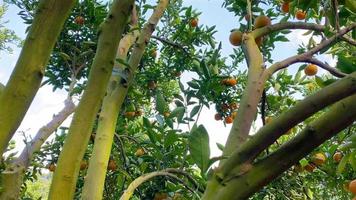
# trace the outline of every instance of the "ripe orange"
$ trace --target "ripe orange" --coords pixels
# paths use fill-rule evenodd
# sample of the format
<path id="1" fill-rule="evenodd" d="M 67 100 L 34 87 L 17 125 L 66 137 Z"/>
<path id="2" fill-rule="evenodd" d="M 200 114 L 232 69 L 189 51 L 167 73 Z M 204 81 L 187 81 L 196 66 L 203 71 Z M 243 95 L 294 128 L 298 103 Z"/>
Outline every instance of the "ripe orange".
<path id="1" fill-rule="evenodd" d="M 229 107 L 233 110 L 237 109 L 238 108 L 238 104 L 235 102 L 231 102 L 233 103 L 230 103 Z"/>
<path id="2" fill-rule="evenodd" d="M 143 148 L 138 148 L 135 153 L 135 156 L 140 157 L 140 156 L 144 155 L 145 152 Z"/>
<path id="3" fill-rule="evenodd" d="M 261 15 L 262 16 L 258 16 L 255 20 L 254 26 L 256 29 L 259 28 L 266 26 L 271 25 L 271 19 L 269 17 Z"/>
<path id="4" fill-rule="evenodd" d="M 340 162 L 343 156 L 341 152 L 336 152 L 333 156 L 333 160 L 338 163 Z"/>
<path id="5" fill-rule="evenodd" d="M 304 166 L 304 169 L 309 172 L 313 172 L 314 171 L 316 167 L 312 164 L 307 164 L 309 165 Z"/>
<path id="6" fill-rule="evenodd" d="M 313 64 L 309 64 L 304 70 L 304 73 L 308 76 L 312 76 L 316 75 L 318 71 L 318 67 L 317 66 Z"/>
<path id="7" fill-rule="evenodd" d="M 87 161 L 86 160 L 82 160 L 80 166 L 80 170 L 85 170 L 87 167 Z"/>
<path id="8" fill-rule="evenodd" d="M 326 160 L 326 157 L 324 153 L 318 153 L 314 155 L 312 159 L 312 162 L 318 166 L 320 166 L 324 164 Z"/>
<path id="9" fill-rule="evenodd" d="M 265 123 L 268 124 L 272 121 L 273 118 L 269 116 L 268 115 L 265 119 Z"/>
<path id="10" fill-rule="evenodd" d="M 180 77 L 182 73 L 180 71 L 176 71 L 174 74 L 175 77 Z"/>
<path id="11" fill-rule="evenodd" d="M 137 114 L 134 112 L 125 112 L 125 114 L 124 114 L 126 118 L 132 118 Z"/>
<path id="12" fill-rule="evenodd" d="M 231 86 L 233 86 L 237 84 L 237 80 L 232 78 L 231 78 L 227 80 L 226 85 Z"/>
<path id="13" fill-rule="evenodd" d="M 356 194 L 356 179 L 352 181 L 349 183 L 349 191 L 354 194 Z"/>
<path id="14" fill-rule="evenodd" d="M 148 88 L 152 90 L 154 90 L 157 86 L 155 81 L 151 80 L 148 82 Z"/>
<path id="15" fill-rule="evenodd" d="M 83 25 L 85 20 L 84 21 L 84 17 L 80 16 L 77 16 L 74 21 L 75 23 L 79 25 Z"/>
<path id="16" fill-rule="evenodd" d="M 259 37 L 255 39 L 255 43 L 259 46 L 262 46 L 263 42 L 264 37 L 263 39 L 263 37 Z"/>
<path id="17" fill-rule="evenodd" d="M 191 27 L 192 27 L 194 28 L 198 26 L 198 19 L 194 18 L 195 19 L 191 19 L 190 23 Z"/>
<path id="18" fill-rule="evenodd" d="M 110 158 L 107 169 L 111 171 L 115 171 L 117 169 L 117 165 L 115 161 L 111 159 Z"/>
<path id="19" fill-rule="evenodd" d="M 242 35 L 243 35 L 241 31 L 234 30 L 236 31 L 232 31 L 230 34 L 229 39 L 230 43 L 234 46 L 238 46 L 241 45 L 242 39 Z"/>
<path id="20" fill-rule="evenodd" d="M 217 113 L 216 113 L 214 117 L 216 121 L 218 121 L 222 119 L 222 118 L 221 114 Z"/>
<path id="21" fill-rule="evenodd" d="M 143 111 L 141 110 L 136 110 L 135 112 L 135 116 L 141 116 L 143 113 Z"/>
<path id="22" fill-rule="evenodd" d="M 297 10 L 295 15 L 298 20 L 304 20 L 306 16 L 306 12 L 302 10 L 298 10 L 298 12 Z"/>
<path id="23" fill-rule="evenodd" d="M 165 118 L 168 118 L 170 116 L 170 112 L 164 112 L 163 114 Z"/>
<path id="24" fill-rule="evenodd" d="M 227 116 L 225 119 L 225 123 L 227 124 L 231 124 L 233 122 L 233 118 L 231 116 Z"/>
<path id="25" fill-rule="evenodd" d="M 168 197 L 167 193 L 156 193 L 154 197 L 154 200 L 164 200 L 168 199 Z"/>
<path id="26" fill-rule="evenodd" d="M 282 7 L 281 5 L 281 10 L 285 13 L 289 13 L 289 4 L 291 3 L 287 2 L 283 2 Z"/>
<path id="27" fill-rule="evenodd" d="M 47 167 L 50 172 L 54 172 L 56 168 L 56 165 L 53 163 L 52 163 L 47 166 L 49 167 Z"/>

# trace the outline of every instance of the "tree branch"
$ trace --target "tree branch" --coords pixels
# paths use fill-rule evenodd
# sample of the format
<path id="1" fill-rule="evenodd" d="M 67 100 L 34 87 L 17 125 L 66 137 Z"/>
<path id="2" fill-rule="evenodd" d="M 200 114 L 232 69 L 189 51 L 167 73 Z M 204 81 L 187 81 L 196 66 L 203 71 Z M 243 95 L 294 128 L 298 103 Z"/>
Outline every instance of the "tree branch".
<path id="1" fill-rule="evenodd" d="M 129 200 L 133 194 L 135 189 L 139 187 L 141 184 L 155 177 L 160 176 L 166 176 L 174 179 L 177 180 L 187 188 L 194 193 L 196 191 L 193 189 L 181 179 L 171 173 L 172 172 L 178 172 L 178 171 L 171 169 L 166 169 L 164 170 L 158 171 L 145 174 L 137 178 L 133 181 L 130 184 L 127 188 L 124 193 L 120 198 L 120 200 Z"/>
<path id="2" fill-rule="evenodd" d="M 304 61 L 317 65 L 325 70 L 330 72 L 333 75 L 340 78 L 344 77 L 348 74 L 346 74 L 342 72 L 341 72 L 335 68 L 330 66 L 328 63 L 324 62 L 321 61 L 317 59 L 312 57 L 309 57 Z"/>
<path id="3" fill-rule="evenodd" d="M 220 174 L 219 176 L 222 178 L 230 174 L 233 169 L 238 169 L 238 166 L 244 163 L 251 163 L 262 151 L 275 142 L 278 138 L 284 134 L 290 129 L 307 118 L 329 105 L 330 105 L 346 97 L 356 93 L 356 71 L 350 75 L 330 85 L 309 96 L 302 101 L 298 103 L 293 107 L 273 120 L 272 122 L 264 126 L 249 140 L 236 150 L 234 152 L 231 156 L 221 167 Z"/>
<path id="4" fill-rule="evenodd" d="M 180 44 L 174 42 L 167 39 L 156 36 L 152 36 L 152 38 L 157 40 L 165 44 L 167 44 L 171 46 L 182 50 L 185 54 L 189 55 L 189 52 L 187 51 L 187 47 Z"/>
<path id="5" fill-rule="evenodd" d="M 350 37 L 346 35 L 344 35 L 341 39 L 346 42 L 353 46 L 356 46 L 356 40 L 355 40 Z"/>
<path id="6" fill-rule="evenodd" d="M 287 29 L 301 29 L 312 30 L 320 32 L 325 30 L 325 26 L 313 23 L 297 22 L 281 22 L 283 23 L 279 23 L 263 27 L 255 30 L 250 33 L 255 37 L 253 38 L 255 38 L 267 35 L 270 33 L 279 31 Z"/>
<path id="7" fill-rule="evenodd" d="M 304 53 L 290 57 L 282 61 L 276 63 L 270 66 L 266 71 L 266 73 L 271 74 L 279 70 L 287 67 L 292 64 L 299 62 L 305 62 L 309 59 L 315 54 L 330 47 L 336 40 L 356 27 L 356 23 L 354 23 L 349 26 L 341 30 L 335 35 L 330 38 L 323 41 L 318 45 L 310 50 Z"/>
<path id="8" fill-rule="evenodd" d="M 269 183 L 282 173 L 307 155 L 317 147 L 353 123 L 356 119 L 356 94 L 344 99 L 337 103 L 328 111 L 308 125 L 297 136 L 281 146 L 280 148 L 265 158 L 259 161 L 244 174 L 235 177 L 228 182 L 223 186 L 219 186 L 220 190 L 215 190 L 214 199 L 246 199 L 251 195 Z M 214 176 L 215 185 L 213 186 L 219 185 L 219 179 Z M 249 187 L 245 187 L 247 183 Z"/>

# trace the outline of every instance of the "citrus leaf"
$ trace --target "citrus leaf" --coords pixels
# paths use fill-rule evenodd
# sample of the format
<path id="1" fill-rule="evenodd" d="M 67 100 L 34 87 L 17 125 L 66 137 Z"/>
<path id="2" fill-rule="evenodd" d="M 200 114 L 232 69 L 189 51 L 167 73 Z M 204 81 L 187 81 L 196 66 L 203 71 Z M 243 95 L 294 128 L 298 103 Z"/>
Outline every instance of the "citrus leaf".
<path id="1" fill-rule="evenodd" d="M 163 114 L 166 106 L 166 103 L 164 98 L 162 94 L 163 93 L 158 92 L 156 96 L 156 110 L 161 114 Z"/>
<path id="2" fill-rule="evenodd" d="M 192 131 L 189 138 L 189 142 L 188 144 L 190 153 L 194 161 L 198 166 L 204 174 L 208 168 L 210 159 L 209 137 L 207 131 L 203 125 L 200 125 L 198 128 L 192 129 Z"/>

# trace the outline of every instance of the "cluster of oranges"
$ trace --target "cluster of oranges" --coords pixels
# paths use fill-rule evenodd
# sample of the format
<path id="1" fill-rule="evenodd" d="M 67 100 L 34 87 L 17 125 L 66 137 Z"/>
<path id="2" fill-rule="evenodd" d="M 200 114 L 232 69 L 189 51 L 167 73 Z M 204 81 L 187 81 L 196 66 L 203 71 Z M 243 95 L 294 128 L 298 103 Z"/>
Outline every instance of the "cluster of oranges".
<path id="1" fill-rule="evenodd" d="M 233 78 L 226 78 L 225 80 L 224 78 L 221 82 L 223 85 L 228 86 L 235 86 L 237 84 L 237 80 Z"/>
<path id="2" fill-rule="evenodd" d="M 295 14 L 295 17 L 299 20 L 304 20 L 306 17 L 306 12 L 302 10 L 297 10 Z M 282 12 L 287 13 L 289 13 L 290 9 L 290 2 L 287 0 L 288 1 L 284 1 L 281 6 L 281 8 Z"/>
<path id="3" fill-rule="evenodd" d="M 231 113 L 224 118 L 224 122 L 227 124 L 231 124 L 236 117 L 237 116 L 237 112 L 235 111 L 238 107 L 238 104 L 235 102 L 233 102 L 229 104 L 223 104 L 220 106 L 220 110 L 224 113 Z M 216 113 L 214 117 L 216 121 L 222 120 L 223 118 L 223 114 L 217 113 Z"/>
<path id="4" fill-rule="evenodd" d="M 83 16 L 77 16 L 74 20 L 74 22 L 78 25 L 84 25 L 85 20 Z"/>

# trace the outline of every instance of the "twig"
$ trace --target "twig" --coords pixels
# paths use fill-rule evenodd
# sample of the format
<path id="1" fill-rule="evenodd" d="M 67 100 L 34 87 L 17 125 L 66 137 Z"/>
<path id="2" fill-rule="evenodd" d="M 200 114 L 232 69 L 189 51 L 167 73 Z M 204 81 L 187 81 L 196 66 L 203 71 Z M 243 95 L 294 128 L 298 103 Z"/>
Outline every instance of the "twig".
<path id="1" fill-rule="evenodd" d="M 332 45 L 336 40 L 356 27 L 356 23 L 354 23 L 349 26 L 341 30 L 335 35 L 330 38 L 323 41 L 318 45 L 310 50 L 302 54 L 293 56 L 286 59 L 282 61 L 276 63 L 270 66 L 265 72 L 265 73 L 270 74 L 272 74 L 277 71 L 287 67 L 292 64 L 299 62 L 305 62 L 309 59 L 311 59 L 313 55 L 321 51 L 326 49 Z"/>
<path id="2" fill-rule="evenodd" d="M 184 53 L 188 55 L 189 55 L 189 52 L 187 51 L 187 47 L 180 44 L 174 42 L 167 39 L 156 36 L 152 36 L 151 38 L 155 39 L 161 42 L 169 45 L 179 49 L 183 50 Z"/>

